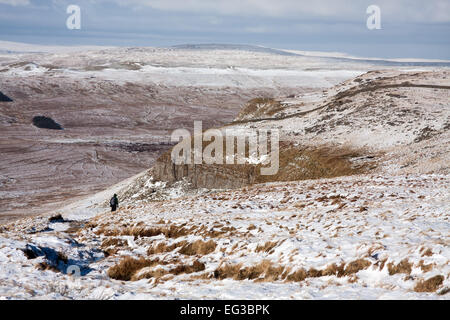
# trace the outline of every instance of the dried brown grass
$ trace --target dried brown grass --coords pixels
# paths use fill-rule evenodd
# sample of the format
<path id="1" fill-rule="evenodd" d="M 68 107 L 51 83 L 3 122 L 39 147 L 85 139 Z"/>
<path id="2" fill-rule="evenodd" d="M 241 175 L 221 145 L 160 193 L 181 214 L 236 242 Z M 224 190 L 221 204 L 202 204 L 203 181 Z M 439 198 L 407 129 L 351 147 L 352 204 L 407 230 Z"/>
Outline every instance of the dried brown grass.
<path id="1" fill-rule="evenodd" d="M 344 268 L 345 264 L 343 262 L 342 264 L 338 266 L 337 264 L 333 263 L 322 270 L 322 276 L 336 276 L 340 277 L 346 274 Z"/>
<path id="2" fill-rule="evenodd" d="M 206 268 L 205 264 L 197 260 L 192 263 L 192 265 L 184 265 L 186 264 L 179 265 L 170 271 L 170 273 L 176 275 L 183 274 L 187 274 L 204 271 Z"/>
<path id="3" fill-rule="evenodd" d="M 301 268 L 292 273 L 287 275 L 285 279 L 290 282 L 300 282 L 304 280 L 308 277 L 308 273 L 305 269 Z"/>
<path id="4" fill-rule="evenodd" d="M 293 181 L 311 179 L 328 178 L 351 175 L 363 172 L 366 168 L 353 166 L 349 159 L 353 157 L 358 156 L 360 152 L 347 148 L 341 147 L 330 148 L 332 147 L 308 148 L 297 147 L 285 142 L 280 142 L 279 169 L 277 174 L 268 176 L 257 175 L 254 183 L 261 183 L 279 181 Z"/>
<path id="5" fill-rule="evenodd" d="M 143 258 L 136 259 L 128 256 L 124 258 L 116 265 L 110 268 L 107 273 L 109 277 L 117 280 L 130 281 L 136 272 L 143 268 L 148 267 L 154 266 L 160 264 L 160 259 L 150 260 Z"/>
<path id="6" fill-rule="evenodd" d="M 240 264 L 223 264 L 216 269 L 213 274 L 213 277 L 217 279 L 222 280 L 228 278 L 233 278 L 238 274 L 240 270 L 242 265 Z"/>
<path id="7" fill-rule="evenodd" d="M 173 251 L 178 248 L 183 246 L 186 245 L 187 241 L 183 240 L 175 243 L 171 245 L 167 245 L 165 242 L 161 242 L 159 243 L 155 246 L 151 247 L 147 250 L 147 254 L 150 255 L 164 253 Z"/>
<path id="8" fill-rule="evenodd" d="M 422 260 L 419 262 L 419 266 L 423 272 L 427 272 L 431 271 L 433 267 L 433 263 L 427 264 L 424 263 L 424 260 Z"/>
<path id="9" fill-rule="evenodd" d="M 351 262 L 346 265 L 344 271 L 343 270 L 343 275 L 346 276 L 354 274 L 360 271 L 360 270 L 364 270 L 368 268 L 368 267 L 372 265 L 371 262 L 368 261 L 364 259 L 358 259 L 356 260 Z"/>
<path id="10" fill-rule="evenodd" d="M 234 278 L 237 280 L 242 280 L 247 279 L 251 280 L 258 279 L 266 281 L 274 281 L 278 280 L 283 273 L 285 267 L 279 266 L 274 266 L 272 262 L 268 260 L 263 260 L 262 262 L 254 266 L 246 267 L 240 269 L 238 273 Z"/>
<path id="11" fill-rule="evenodd" d="M 403 259 L 399 264 L 395 265 L 392 262 L 387 264 L 389 275 L 399 274 L 398 273 L 410 274 L 412 269 L 412 264 L 407 260 L 409 259 Z"/>
<path id="12" fill-rule="evenodd" d="M 262 245 L 263 246 L 258 245 L 256 249 L 256 252 L 266 252 L 268 253 L 274 248 L 278 245 L 278 242 L 273 242 L 269 241 Z"/>
<path id="13" fill-rule="evenodd" d="M 273 281 L 281 280 L 283 278 L 283 274 L 286 269 L 282 266 L 275 266 L 271 261 L 267 260 L 263 260 L 263 261 L 253 266 L 242 267 L 242 265 L 240 264 L 233 265 L 229 264 L 225 264 L 216 269 L 213 274 L 214 278 L 221 280 L 227 278 L 231 278 L 235 280 L 244 280 Z"/>
<path id="14" fill-rule="evenodd" d="M 95 232 L 96 235 L 114 236 L 134 236 L 135 238 L 142 237 L 150 237 L 157 236 L 163 234 L 167 238 L 176 238 L 184 236 L 189 234 L 190 230 L 182 226 L 171 225 L 167 227 L 158 227 L 150 228 L 137 226 L 133 227 L 118 228 L 110 229 L 104 226 L 101 227 L 97 230 Z"/>
<path id="15" fill-rule="evenodd" d="M 122 247 L 127 245 L 127 241 L 123 239 L 117 238 L 107 238 L 102 242 L 101 247 L 103 249 L 105 249 L 113 246 L 114 247 Z"/>
<path id="16" fill-rule="evenodd" d="M 60 270 L 56 267 L 52 265 L 51 265 L 44 261 L 45 262 L 41 262 L 35 265 L 36 269 L 43 271 L 45 270 L 49 270 L 55 272 L 60 272 Z"/>
<path id="17" fill-rule="evenodd" d="M 242 108 L 237 117 L 238 120 L 248 119 L 252 119 L 252 120 L 256 119 L 269 117 L 282 110 L 283 110 L 283 105 L 279 102 L 272 98 L 256 98 L 251 100 Z"/>
<path id="18" fill-rule="evenodd" d="M 213 240 L 210 240 L 206 242 L 200 241 L 202 240 L 197 240 L 196 242 L 190 243 L 185 244 L 180 250 L 179 252 L 182 254 L 191 256 L 194 255 L 206 255 L 215 251 L 217 245 L 216 244 Z"/>
<path id="19" fill-rule="evenodd" d="M 175 268 L 169 269 L 162 269 L 150 270 L 134 276 L 130 280 L 135 280 L 155 278 L 157 280 L 158 280 L 167 275 L 172 275 L 189 274 L 204 271 L 206 268 L 205 264 L 197 260 L 190 264 L 178 264 Z"/>
<path id="20" fill-rule="evenodd" d="M 300 282 L 308 278 L 314 278 L 328 276 L 335 276 L 340 277 L 349 276 L 353 276 L 358 272 L 367 268 L 373 264 L 365 259 L 358 259 L 347 264 L 343 263 L 339 265 L 334 263 L 321 270 L 313 268 L 306 270 L 303 267 L 292 272 L 290 267 L 279 266 L 275 265 L 269 260 L 265 260 L 253 266 L 242 267 L 242 264 L 238 264 L 234 265 L 230 264 L 224 264 L 222 265 L 214 271 L 214 278 L 219 279 L 231 278 L 235 280 L 244 280 L 244 279 L 260 281 L 271 281 L 284 280 L 288 282 Z"/>
<path id="21" fill-rule="evenodd" d="M 444 280 L 444 276 L 440 275 L 437 275 L 433 277 L 426 280 L 422 280 L 417 283 L 414 288 L 414 291 L 419 292 L 434 292 L 442 285 Z"/>

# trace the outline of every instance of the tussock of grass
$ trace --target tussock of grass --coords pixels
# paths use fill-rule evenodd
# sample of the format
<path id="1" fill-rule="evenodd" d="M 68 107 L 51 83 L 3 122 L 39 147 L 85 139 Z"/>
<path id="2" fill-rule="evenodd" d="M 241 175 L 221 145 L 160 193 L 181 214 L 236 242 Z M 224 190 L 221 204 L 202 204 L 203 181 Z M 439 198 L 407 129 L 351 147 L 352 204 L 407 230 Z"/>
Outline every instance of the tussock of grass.
<path id="1" fill-rule="evenodd" d="M 50 223 L 55 222 L 64 222 L 64 219 L 61 214 L 56 214 L 58 215 L 52 216 L 50 217 L 49 220 Z"/>
<path id="2" fill-rule="evenodd" d="M 238 115 L 236 119 L 237 121 L 246 120 L 251 120 L 270 117 L 274 115 L 278 112 L 283 110 L 283 106 L 280 102 L 275 100 L 272 98 L 256 98 L 249 101 L 241 110 Z"/>
<path id="3" fill-rule="evenodd" d="M 422 256 L 432 256 L 433 254 L 432 250 L 429 248 L 427 248 L 427 249 L 423 251 Z"/>
<path id="4" fill-rule="evenodd" d="M 321 277 L 322 275 L 322 271 L 320 270 L 318 270 L 314 268 L 310 268 L 307 273 L 308 277 L 314 278 Z"/>
<path id="5" fill-rule="evenodd" d="M 177 275 L 186 273 L 187 274 L 203 271 L 204 271 L 206 267 L 205 264 L 197 260 L 195 261 L 194 261 L 192 265 L 187 265 L 185 264 L 179 265 L 175 268 L 171 270 L 170 271 L 171 274 Z"/>
<path id="6" fill-rule="evenodd" d="M 414 291 L 419 292 L 434 292 L 442 285 L 444 280 L 444 276 L 440 275 L 438 275 L 426 280 L 422 280 L 418 282 L 414 288 Z"/>
<path id="7" fill-rule="evenodd" d="M 353 276 L 361 270 L 367 269 L 371 264 L 370 262 L 364 259 L 358 259 L 347 264 L 343 263 L 340 265 L 332 264 L 323 269 L 319 270 L 314 268 L 307 270 L 301 268 L 291 273 L 291 269 L 283 266 L 275 266 L 270 260 L 264 260 L 260 263 L 253 266 L 244 267 L 240 264 L 233 265 L 229 264 L 225 264 L 216 269 L 213 274 L 214 278 L 219 279 L 231 278 L 235 280 L 244 280 L 273 281 L 284 280 L 288 282 L 300 282 L 308 278 L 315 278 L 327 276 L 335 276 L 340 277 L 349 276 Z"/>
<path id="8" fill-rule="evenodd" d="M 157 227 L 153 228 L 139 227 L 120 228 L 110 229 L 103 227 L 101 227 L 94 233 L 98 235 L 113 236 L 134 236 L 135 238 L 142 237 L 152 237 L 157 236 L 163 234 L 167 238 L 176 238 L 184 236 L 189 234 L 189 230 L 181 226 L 170 225 L 169 227 Z"/>
<path id="9" fill-rule="evenodd" d="M 174 268 L 170 269 L 159 269 L 146 271 L 137 275 L 132 277 L 131 280 L 135 280 L 155 278 L 157 280 L 167 275 L 172 275 L 189 274 L 204 271 L 206 267 L 204 263 L 197 260 L 190 264 L 182 264 L 178 265 Z"/>
<path id="10" fill-rule="evenodd" d="M 210 240 L 206 242 L 200 241 L 202 240 L 197 240 L 196 242 L 190 243 L 185 244 L 180 250 L 179 252 L 182 254 L 187 255 L 206 255 L 210 253 L 215 251 L 216 247 L 216 243 L 212 240 Z"/>
<path id="11" fill-rule="evenodd" d="M 345 274 L 344 265 L 346 264 L 342 263 L 342 264 L 338 266 L 338 265 L 334 263 L 329 266 L 326 269 L 322 270 L 322 276 L 336 276 L 340 277 L 344 275 Z"/>
<path id="12" fill-rule="evenodd" d="M 286 281 L 293 282 L 300 282 L 304 280 L 308 277 L 308 273 L 306 270 L 302 269 L 299 269 L 294 272 L 286 276 Z"/>
<path id="13" fill-rule="evenodd" d="M 284 267 L 280 266 L 275 266 L 268 260 L 263 260 L 262 262 L 254 266 L 244 268 L 240 270 L 237 279 L 238 280 L 250 279 L 249 280 L 257 279 L 261 281 L 274 281 L 279 280 L 284 271 Z"/>
<path id="14" fill-rule="evenodd" d="M 25 255 L 27 259 L 34 259 L 38 257 L 38 256 L 32 249 L 28 248 L 23 248 L 25 249 L 21 249 L 24 254 Z"/>
<path id="15" fill-rule="evenodd" d="M 360 271 L 360 270 L 364 270 L 368 268 L 371 264 L 370 262 L 364 259 L 358 259 L 356 260 L 351 262 L 346 265 L 343 275 L 351 275 L 356 273 Z"/>
<path id="16" fill-rule="evenodd" d="M 228 234 L 232 235 L 236 235 L 236 228 L 232 226 L 227 226 L 229 227 L 223 227 L 220 229 L 219 230 L 215 229 L 214 230 L 208 229 L 205 228 L 195 233 L 197 235 L 204 236 L 202 237 L 216 238 L 224 235 L 228 233 Z"/>
<path id="17" fill-rule="evenodd" d="M 445 295 L 449 293 L 450 291 L 450 287 L 446 287 L 444 288 L 438 292 L 438 295 Z"/>
<path id="18" fill-rule="evenodd" d="M 106 238 L 102 243 L 101 248 L 104 249 L 111 247 L 122 247 L 127 245 L 127 241 L 123 239 L 117 238 Z"/>
<path id="19" fill-rule="evenodd" d="M 44 261 L 39 263 L 35 266 L 36 268 L 36 269 L 44 271 L 45 270 L 49 270 L 55 272 L 60 272 L 60 270 L 56 267 Z"/>
<path id="20" fill-rule="evenodd" d="M 232 278 L 236 277 L 240 270 L 242 265 L 240 264 L 224 264 L 216 269 L 213 274 L 213 277 L 217 279 L 222 280 L 228 278 Z"/>
<path id="21" fill-rule="evenodd" d="M 388 266 L 387 264 L 389 275 L 399 274 L 398 273 L 410 274 L 412 269 L 412 265 L 413 264 L 409 263 L 408 259 L 403 259 L 399 264 L 395 265 L 392 263 L 388 263 Z"/>
<path id="22" fill-rule="evenodd" d="M 159 259 L 146 259 L 142 257 L 137 259 L 129 256 L 124 258 L 117 264 L 110 268 L 107 273 L 109 277 L 117 280 L 128 281 L 134 281 L 146 278 L 160 278 L 166 275 L 170 274 L 174 275 L 187 274 L 204 271 L 206 267 L 204 263 L 200 262 L 199 260 L 195 260 L 192 264 L 180 264 L 170 269 L 150 269 L 156 266 L 164 265 L 168 265 L 171 263 L 179 263 L 178 259 L 172 262 L 166 261 L 162 261 Z M 147 269 L 149 270 L 142 270 Z"/>
<path id="23" fill-rule="evenodd" d="M 136 259 L 131 257 L 126 257 L 121 260 L 118 264 L 110 268 L 107 273 L 109 277 L 117 280 L 130 281 L 135 273 L 141 269 L 146 267 L 150 267 L 156 265 L 160 263 L 159 259 L 152 260 L 148 260 L 143 258 Z"/>
<path id="24" fill-rule="evenodd" d="M 247 266 L 243 268 L 241 264 L 233 265 L 229 264 L 225 264 L 216 269 L 213 274 L 214 278 L 219 279 L 231 278 L 235 280 L 243 280 L 272 281 L 282 280 L 286 275 L 285 271 L 285 267 L 279 266 L 274 265 L 271 261 L 267 260 L 263 260 L 263 261 L 253 266 Z"/>
<path id="25" fill-rule="evenodd" d="M 60 270 L 61 264 L 66 265 L 67 265 L 68 261 L 69 261 L 68 256 L 61 252 L 56 252 L 56 257 L 55 255 L 54 259 L 50 258 L 46 253 L 46 260 L 35 265 L 35 267 L 39 270 L 50 270 L 54 272 L 62 272 L 61 268 Z"/>
<path id="26" fill-rule="evenodd" d="M 428 272 L 432 270 L 434 265 L 432 264 L 434 263 L 426 264 L 425 265 L 424 260 L 422 260 L 419 262 L 419 266 L 423 272 Z"/>
<path id="27" fill-rule="evenodd" d="M 61 252 L 57 252 L 57 260 L 58 262 L 61 261 L 65 264 L 69 263 L 68 262 L 68 258 L 67 255 Z"/>
<path id="28" fill-rule="evenodd" d="M 187 241 L 180 241 L 168 246 L 166 243 L 162 242 L 159 243 L 155 246 L 149 248 L 147 252 L 148 255 L 156 254 L 174 251 L 174 250 L 187 244 Z"/>
<path id="29" fill-rule="evenodd" d="M 272 242 L 268 241 L 262 246 L 258 245 L 256 249 L 256 252 L 266 252 L 268 253 L 274 248 L 278 245 L 278 242 Z"/>

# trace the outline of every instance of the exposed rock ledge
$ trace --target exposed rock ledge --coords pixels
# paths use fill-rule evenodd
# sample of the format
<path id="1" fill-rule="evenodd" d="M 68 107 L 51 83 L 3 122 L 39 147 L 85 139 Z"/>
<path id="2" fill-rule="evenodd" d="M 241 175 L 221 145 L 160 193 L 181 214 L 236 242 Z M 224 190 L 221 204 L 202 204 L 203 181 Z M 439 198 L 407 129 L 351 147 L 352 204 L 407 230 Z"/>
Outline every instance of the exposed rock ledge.
<path id="1" fill-rule="evenodd" d="M 216 165 L 204 164 L 175 165 L 171 160 L 170 151 L 160 157 L 146 176 L 154 181 L 164 181 L 169 185 L 179 181 L 186 181 L 192 188 L 223 189 L 237 188 L 252 184 L 276 181 L 289 181 L 335 177 L 371 172 L 401 172 L 421 173 L 442 172 L 448 162 L 449 148 L 448 134 L 450 114 L 449 96 L 450 82 L 449 71 L 410 73 L 403 73 L 396 71 L 374 71 L 345 82 L 331 89 L 321 97 L 312 103 L 304 102 L 300 96 L 293 100 L 273 99 L 265 99 L 260 107 L 252 107 L 256 99 L 245 105 L 235 122 L 221 129 L 230 128 L 260 129 L 275 128 L 280 129 L 280 168 L 278 174 L 271 176 L 261 176 L 260 171 L 261 165 L 248 163 L 241 165 Z M 415 151 L 406 157 L 405 148 Z M 423 139 L 424 131 L 433 133 Z M 277 112 L 281 105 L 284 109 L 282 113 Z M 267 108 L 269 104 L 276 109 Z"/>

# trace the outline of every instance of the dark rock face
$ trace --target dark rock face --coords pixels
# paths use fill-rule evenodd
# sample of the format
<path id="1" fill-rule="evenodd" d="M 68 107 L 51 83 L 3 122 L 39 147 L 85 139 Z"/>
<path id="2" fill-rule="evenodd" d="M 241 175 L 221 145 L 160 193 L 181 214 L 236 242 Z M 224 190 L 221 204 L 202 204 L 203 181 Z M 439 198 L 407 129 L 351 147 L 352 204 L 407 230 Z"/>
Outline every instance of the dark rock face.
<path id="1" fill-rule="evenodd" d="M 165 154 L 157 161 L 152 169 L 152 177 L 158 181 L 165 181 L 172 183 L 185 179 L 196 188 L 219 189 L 234 189 L 243 187 L 255 183 L 256 177 L 257 175 L 253 171 L 247 170 L 239 170 L 237 169 L 245 166 L 221 165 L 196 165 L 192 164 L 186 165 L 175 165 L 170 160 L 170 154 Z"/>
<path id="2" fill-rule="evenodd" d="M 39 128 L 57 130 L 63 130 L 62 126 L 54 121 L 54 120 L 48 117 L 42 116 L 35 116 L 33 119 L 33 125 Z"/>
<path id="3" fill-rule="evenodd" d="M 0 93 L 0 102 L 10 102 L 14 101 L 12 99 L 5 95 L 1 92 Z"/>

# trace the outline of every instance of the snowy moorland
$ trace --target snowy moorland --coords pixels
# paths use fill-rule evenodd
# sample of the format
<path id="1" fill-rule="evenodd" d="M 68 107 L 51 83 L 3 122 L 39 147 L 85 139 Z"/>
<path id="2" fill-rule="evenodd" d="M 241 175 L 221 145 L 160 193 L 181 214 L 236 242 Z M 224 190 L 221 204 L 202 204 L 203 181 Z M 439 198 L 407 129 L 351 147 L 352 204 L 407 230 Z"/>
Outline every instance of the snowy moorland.
<path id="1" fill-rule="evenodd" d="M 45 214 L 18 219 L 0 226 L 0 299 L 423 299 L 449 299 L 450 285 L 450 135 L 450 75 L 447 66 L 396 61 L 385 62 L 356 59 L 262 49 L 188 48 L 109 48 L 77 54 L 57 47 L 43 53 L 30 47 L 16 46 L 14 51 L 0 54 L 3 91 L 15 101 L 0 103 L 3 159 L 1 164 L 0 201 L 29 210 L 24 195 L 41 199 L 42 195 L 53 191 L 58 202 Z M 225 168 L 217 166 L 176 167 L 163 156 L 170 146 L 156 149 L 143 144 L 148 139 L 155 143 L 164 142 L 172 129 L 201 115 L 209 118 L 207 125 L 227 129 L 280 129 L 281 149 L 280 173 L 267 180 L 235 180 L 247 174 L 241 167 Z M 28 118 L 37 106 L 47 111 L 64 127 L 63 133 L 33 128 Z M 121 202 L 118 212 L 109 213 L 108 200 L 116 192 Z M 86 196 L 74 198 L 66 189 L 69 183 L 80 189 Z M 111 121 L 114 131 L 103 123 L 93 129 L 93 120 Z M 108 185 L 97 182 L 111 174 Z M 230 105 L 251 96 L 244 105 Z M 24 145 L 40 155 L 25 153 Z M 249 158 L 249 165 L 258 165 L 258 159 Z M 75 113 L 82 107 L 81 117 L 72 118 Z M 68 155 L 87 154 L 87 159 Z M 51 159 L 43 157 L 55 149 Z"/>
<path id="2" fill-rule="evenodd" d="M 95 193 L 151 167 L 162 152 L 167 150 L 171 132 L 179 128 L 191 128 L 195 120 L 202 120 L 205 128 L 221 126 L 233 120 L 242 104 L 255 97 L 282 97 L 311 92 L 321 91 L 374 68 L 371 63 L 346 61 L 338 62 L 328 59 L 275 52 L 241 50 L 224 47 L 211 50 L 197 50 L 178 48 L 111 48 L 89 47 L 53 47 L 0 42 L 0 154 L 0 192 L 1 222 L 20 217 L 49 212 L 66 203 Z M 64 130 L 48 130 L 35 127 L 31 121 L 36 116 L 46 116 L 58 123 Z M 3 101 L 2 94 L 9 100 Z"/>
<path id="3" fill-rule="evenodd" d="M 4 228 L 0 240 L 0 295 L 5 298 L 20 298 L 159 299 L 163 298 L 276 299 L 359 299 L 448 298 L 449 276 L 449 177 L 444 175 L 405 175 L 401 176 L 360 176 L 252 186 L 244 189 L 123 207 L 118 213 L 103 213 L 88 221 L 67 219 L 50 223 L 47 217 L 24 220 Z M 81 277 L 65 274 L 72 264 L 80 267 Z"/>

